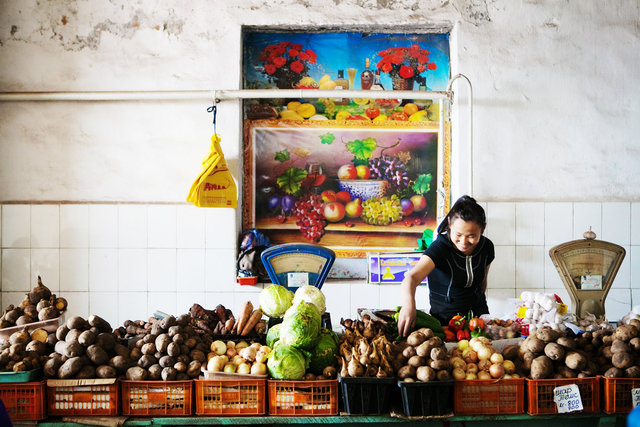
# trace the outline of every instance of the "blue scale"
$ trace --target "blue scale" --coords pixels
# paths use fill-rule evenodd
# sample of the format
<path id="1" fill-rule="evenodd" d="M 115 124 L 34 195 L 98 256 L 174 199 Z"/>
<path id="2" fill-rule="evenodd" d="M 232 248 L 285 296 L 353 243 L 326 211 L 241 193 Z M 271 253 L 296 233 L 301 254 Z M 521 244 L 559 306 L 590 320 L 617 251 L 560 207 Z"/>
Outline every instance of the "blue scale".
<path id="1" fill-rule="evenodd" d="M 330 249 L 319 245 L 303 243 L 287 243 L 269 247 L 261 253 L 261 259 L 272 283 L 282 285 L 293 291 L 304 285 L 310 285 L 321 289 L 335 260 L 335 253 Z"/>

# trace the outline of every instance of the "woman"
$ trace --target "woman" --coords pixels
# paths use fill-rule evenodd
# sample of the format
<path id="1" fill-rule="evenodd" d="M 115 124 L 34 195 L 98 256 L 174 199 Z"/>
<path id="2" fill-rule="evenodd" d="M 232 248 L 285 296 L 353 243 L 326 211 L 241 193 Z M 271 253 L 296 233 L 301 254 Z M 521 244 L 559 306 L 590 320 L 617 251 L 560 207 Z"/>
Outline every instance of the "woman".
<path id="1" fill-rule="evenodd" d="M 478 316 L 489 312 L 485 294 L 489 267 L 495 256 L 493 243 L 483 235 L 486 224 L 485 210 L 470 196 L 464 196 L 458 199 L 438 228 L 438 235 L 434 242 L 426 249 L 416 265 L 407 273 L 401 285 L 402 308 L 399 313 L 398 328 L 400 336 L 406 336 L 412 329 L 416 316 L 415 289 L 427 276 L 430 293 L 431 314 L 444 325 L 456 314 L 466 315 L 471 310 Z"/>

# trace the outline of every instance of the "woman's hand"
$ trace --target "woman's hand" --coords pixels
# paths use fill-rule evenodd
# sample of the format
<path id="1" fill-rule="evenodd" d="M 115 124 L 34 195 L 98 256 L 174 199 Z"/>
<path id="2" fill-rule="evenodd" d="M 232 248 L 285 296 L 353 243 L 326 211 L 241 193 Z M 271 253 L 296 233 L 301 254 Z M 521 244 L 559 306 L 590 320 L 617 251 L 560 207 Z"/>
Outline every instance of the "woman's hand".
<path id="1" fill-rule="evenodd" d="M 401 336 L 406 336 L 410 333 L 413 328 L 415 321 L 416 316 L 416 312 L 415 303 L 413 304 L 407 304 L 403 305 L 399 313 L 398 318 L 397 327 L 398 325 L 398 334 Z"/>

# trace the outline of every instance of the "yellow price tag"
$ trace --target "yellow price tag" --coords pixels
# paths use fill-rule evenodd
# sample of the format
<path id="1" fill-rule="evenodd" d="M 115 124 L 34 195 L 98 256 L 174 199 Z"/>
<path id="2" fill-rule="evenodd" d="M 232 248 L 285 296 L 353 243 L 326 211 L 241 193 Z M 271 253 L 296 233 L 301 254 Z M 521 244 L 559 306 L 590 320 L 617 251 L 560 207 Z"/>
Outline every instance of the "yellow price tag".
<path id="1" fill-rule="evenodd" d="M 566 304 L 561 303 L 559 304 L 558 305 L 558 314 L 563 315 L 564 315 L 567 313 L 568 307 Z"/>
<path id="2" fill-rule="evenodd" d="M 516 316 L 520 318 L 525 318 L 526 310 L 527 312 L 527 308 L 526 306 L 523 306 L 519 307 L 516 313 Z"/>

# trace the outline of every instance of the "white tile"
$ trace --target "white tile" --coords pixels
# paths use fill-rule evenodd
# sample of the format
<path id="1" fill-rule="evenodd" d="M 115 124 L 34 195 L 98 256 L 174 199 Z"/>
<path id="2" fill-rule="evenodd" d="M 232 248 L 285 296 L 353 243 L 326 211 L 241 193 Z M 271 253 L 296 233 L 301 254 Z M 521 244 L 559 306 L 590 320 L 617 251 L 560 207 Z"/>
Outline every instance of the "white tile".
<path id="1" fill-rule="evenodd" d="M 236 268 L 235 255 L 234 251 L 219 249 L 207 249 L 205 256 L 205 292 L 250 292 L 262 290 L 262 286 L 241 286 L 236 283 Z"/>
<path id="2" fill-rule="evenodd" d="M 544 288 L 544 246 L 516 246 L 516 289 L 525 288 Z"/>
<path id="3" fill-rule="evenodd" d="M 544 245 L 544 226 L 545 222 L 544 209 L 544 203 L 516 203 L 516 245 Z"/>
<path id="4" fill-rule="evenodd" d="M 631 231 L 630 233 L 631 245 L 640 245 L 640 202 L 636 202 L 631 204 Z"/>
<path id="5" fill-rule="evenodd" d="M 184 292 L 178 291 L 176 298 L 176 311 L 177 315 L 185 313 L 189 313 L 189 310 L 194 303 L 197 303 L 201 305 L 205 304 L 206 299 L 204 292 Z M 233 301 L 233 294 L 231 294 L 231 301 Z M 234 304 L 230 304 L 228 308 L 232 306 Z"/>
<path id="6" fill-rule="evenodd" d="M 89 205 L 69 205 L 60 205 L 60 247 L 65 248 L 84 248 L 89 246 Z"/>
<path id="7" fill-rule="evenodd" d="M 420 285 L 416 288 L 415 299 L 416 304 L 416 308 L 420 310 L 424 310 L 428 312 L 430 308 L 429 289 L 427 285 Z"/>
<path id="8" fill-rule="evenodd" d="M 630 255 L 629 257 L 631 246 L 626 246 L 624 247 L 626 254 L 613 281 L 612 288 L 623 289 L 627 289 L 631 287 L 631 268 Z"/>
<path id="9" fill-rule="evenodd" d="M 115 205 L 89 205 L 89 246 L 92 248 L 118 248 L 118 207 Z"/>
<path id="10" fill-rule="evenodd" d="M 400 291 L 400 285 L 379 285 L 379 304 L 377 308 L 384 309 L 395 310 L 397 306 L 402 305 L 402 299 Z M 371 307 L 361 303 L 358 299 L 359 295 L 352 290 L 351 295 L 351 303 L 352 309 L 361 307 L 370 308 L 375 308 L 377 307 Z M 421 305 L 416 300 L 416 306 Z M 419 294 L 415 297 L 419 299 Z M 351 286 L 357 286 L 356 284 Z"/>
<path id="11" fill-rule="evenodd" d="M 118 249 L 118 290 L 121 292 L 132 292 L 147 291 L 147 249 Z"/>
<path id="12" fill-rule="evenodd" d="M 146 248 L 148 243 L 147 228 L 147 206 L 143 205 L 118 205 L 118 248 Z"/>
<path id="13" fill-rule="evenodd" d="M 554 246 L 568 241 L 573 240 L 573 204 L 566 202 L 554 202 L 552 203 L 545 203 L 544 216 L 545 231 L 544 242 L 545 246 Z"/>
<path id="14" fill-rule="evenodd" d="M 54 294 L 60 290 L 60 249 L 32 249 L 31 251 L 30 282 L 32 287 L 36 285 L 38 276 L 40 276 L 42 281 Z"/>
<path id="15" fill-rule="evenodd" d="M 495 258 L 490 267 L 489 271 L 487 284 L 488 288 L 515 288 L 515 263 L 516 261 L 515 246 L 495 246 Z"/>
<path id="16" fill-rule="evenodd" d="M 2 249 L 2 291 L 29 291 L 32 287 L 30 281 L 30 249 Z"/>
<path id="17" fill-rule="evenodd" d="M 189 205 L 191 206 L 178 206 L 177 211 L 177 248 L 205 248 L 205 211 L 207 210 Z"/>
<path id="18" fill-rule="evenodd" d="M 181 292 L 205 292 L 205 249 L 177 249 L 177 289 Z"/>
<path id="19" fill-rule="evenodd" d="M 334 325 L 338 324 L 340 318 L 350 318 L 351 316 L 350 292 L 349 287 L 351 285 L 338 281 L 326 281 L 322 287 L 322 291 L 325 296 L 327 310 L 331 315 L 332 324 Z"/>
<path id="20" fill-rule="evenodd" d="M 631 205 L 628 203 L 602 203 L 602 235 L 598 237 L 603 240 L 624 246 L 630 244 L 631 222 Z"/>
<path id="21" fill-rule="evenodd" d="M 2 291 L 2 307 L 5 308 L 9 305 L 12 304 L 17 307 L 25 298 L 25 292 L 6 292 Z"/>
<path id="22" fill-rule="evenodd" d="M 177 213 L 176 206 L 171 205 L 148 206 L 148 248 L 176 248 L 176 219 Z"/>
<path id="23" fill-rule="evenodd" d="M 58 248 L 60 245 L 59 235 L 60 227 L 60 214 L 58 205 L 32 205 L 31 210 L 31 248 Z"/>
<path id="24" fill-rule="evenodd" d="M 237 245 L 238 235 L 236 228 L 236 210 L 232 209 L 208 209 L 205 213 L 205 242 L 206 248 L 231 249 L 235 249 Z"/>
<path id="25" fill-rule="evenodd" d="M 31 213 L 30 205 L 2 205 L 2 248 L 26 248 L 30 247 L 30 219 Z"/>
<path id="26" fill-rule="evenodd" d="M 636 289 L 640 289 L 640 246 L 631 246 L 629 251 L 626 256 L 629 260 L 630 268 L 630 287 Z"/>
<path id="27" fill-rule="evenodd" d="M 640 289 L 631 289 L 632 307 L 633 311 L 638 311 L 634 309 L 639 306 L 640 306 Z M 3 304 L 4 307 L 7 304 Z"/>
<path id="28" fill-rule="evenodd" d="M 3 211 L 2 204 L 0 204 L 0 249 L 2 246 L 2 211 Z M 0 267 L 1 269 L 1 264 Z"/>
<path id="29" fill-rule="evenodd" d="M 150 291 L 148 294 L 148 317 L 152 316 L 156 311 L 158 311 L 169 314 L 174 316 L 178 314 L 176 310 L 177 307 L 176 292 L 154 292 Z"/>
<path id="30" fill-rule="evenodd" d="M 600 239 L 602 234 L 602 204 L 598 203 L 584 203 L 574 203 L 574 218 L 573 239 L 583 239 L 583 234 L 590 229 L 597 234 L 597 238 Z"/>
<path id="31" fill-rule="evenodd" d="M 91 248 L 89 251 L 89 289 L 92 293 L 97 292 L 102 292 L 117 291 L 118 287 L 118 249 L 109 249 Z"/>
<path id="32" fill-rule="evenodd" d="M 565 287 L 564 286 L 562 279 L 549 254 L 551 247 L 547 246 L 545 247 L 544 268 L 544 272 L 545 276 L 544 281 L 544 285 L 545 289 L 553 289 Z"/>
<path id="33" fill-rule="evenodd" d="M 148 249 L 148 264 L 147 268 L 148 274 L 148 292 L 176 292 L 176 249 Z"/>
<path id="34" fill-rule="evenodd" d="M 147 292 L 118 292 L 118 325 L 122 325 L 125 320 L 148 320 L 147 311 Z"/>
<path id="35" fill-rule="evenodd" d="M 89 290 L 88 282 L 89 278 L 88 271 L 89 259 L 88 248 L 83 249 L 60 249 L 60 291 L 66 291 L 81 292 Z"/>
<path id="36" fill-rule="evenodd" d="M 514 302 L 516 297 L 516 291 L 513 289 L 487 289 L 487 304 L 489 308 L 489 313 L 494 317 L 500 318 L 505 317 L 512 317 L 515 312 L 515 306 Z"/>
<path id="37" fill-rule="evenodd" d="M 515 245 L 515 231 L 516 227 L 515 210 L 515 203 L 492 202 L 488 204 L 487 213 L 487 226 L 484 234 L 491 239 L 495 245 Z"/>
<path id="38" fill-rule="evenodd" d="M 109 322 L 112 328 L 114 329 L 122 325 L 118 323 L 118 292 L 90 292 L 89 297 L 89 310 L 91 315 L 97 315 Z"/>
<path id="39" fill-rule="evenodd" d="M 251 301 L 254 307 L 254 308 L 259 307 L 259 294 L 249 294 L 239 295 L 237 299 L 236 296 L 233 292 L 206 292 L 204 295 L 204 300 L 194 300 L 186 307 L 186 311 L 195 303 L 197 303 L 208 309 L 215 308 L 218 304 L 222 304 L 226 308 L 231 309 L 235 316 L 239 315 L 241 305 L 247 301 Z M 183 304 L 183 306 L 178 308 L 185 309 Z"/>
<path id="40" fill-rule="evenodd" d="M 80 316 L 87 319 L 90 314 L 89 309 L 89 292 L 69 292 L 61 291 L 59 296 L 64 297 L 68 302 L 68 308 L 65 317 L 67 319 L 74 316 Z"/>
<path id="41" fill-rule="evenodd" d="M 351 305 L 351 318 L 353 319 L 357 318 L 357 308 L 380 308 L 381 300 L 380 293 L 382 293 L 384 288 L 393 287 L 399 298 L 399 285 L 383 285 L 385 286 L 357 283 L 353 283 L 349 286 Z M 386 305 L 390 301 L 387 299 L 382 299 Z"/>
<path id="42" fill-rule="evenodd" d="M 618 321 L 625 315 L 631 311 L 631 289 L 610 289 L 605 301 L 605 308 L 606 318 L 610 321 Z"/>

